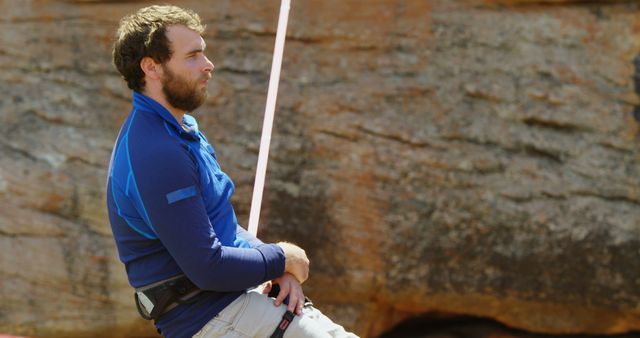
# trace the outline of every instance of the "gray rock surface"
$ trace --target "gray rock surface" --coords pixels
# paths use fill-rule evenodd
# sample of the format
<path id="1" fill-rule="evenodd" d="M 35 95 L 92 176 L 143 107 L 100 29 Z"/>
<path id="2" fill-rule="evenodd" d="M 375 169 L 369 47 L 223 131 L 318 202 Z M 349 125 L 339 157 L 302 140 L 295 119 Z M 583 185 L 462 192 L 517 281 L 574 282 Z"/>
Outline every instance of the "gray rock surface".
<path id="1" fill-rule="evenodd" d="M 640 9 L 634 2 L 502 1 L 347 0 L 293 2 L 259 236 L 267 240 L 290 240 L 305 246 L 313 264 L 306 291 L 323 311 L 360 335 L 374 337 L 403 320 L 434 311 L 494 318 L 510 326 L 535 332 L 604 334 L 640 330 L 640 156 L 634 110 L 637 104 L 634 60 L 640 52 Z M 0 4 L 0 248 L 0 332 L 48 337 L 129 336 L 154 335 L 151 326 L 137 317 L 124 269 L 118 260 L 105 211 L 104 185 L 111 147 L 130 105 L 130 94 L 110 63 L 111 37 L 121 16 L 147 4 L 143 2 L 6 0 Z M 237 187 L 235 206 L 242 224 L 247 221 L 278 10 L 277 2 L 247 1 L 176 1 L 199 12 L 207 23 L 208 53 L 216 66 L 209 102 L 195 114 Z"/>

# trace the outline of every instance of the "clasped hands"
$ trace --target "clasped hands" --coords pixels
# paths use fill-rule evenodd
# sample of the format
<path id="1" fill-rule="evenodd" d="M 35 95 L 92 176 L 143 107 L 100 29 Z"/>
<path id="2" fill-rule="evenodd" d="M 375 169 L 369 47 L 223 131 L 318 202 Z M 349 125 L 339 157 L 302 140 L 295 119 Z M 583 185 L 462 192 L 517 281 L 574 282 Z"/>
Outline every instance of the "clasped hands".
<path id="1" fill-rule="evenodd" d="M 285 298 L 289 297 L 287 310 L 299 315 L 301 314 L 304 305 L 305 299 L 301 284 L 308 279 L 309 269 L 309 261 L 304 250 L 294 244 L 283 242 L 277 244 L 282 248 L 285 255 L 285 272 L 282 276 L 271 281 L 267 282 L 262 285 L 262 294 L 268 294 L 271 289 L 272 284 L 278 284 L 281 289 L 275 300 L 274 305 L 279 306 L 283 302 Z"/>

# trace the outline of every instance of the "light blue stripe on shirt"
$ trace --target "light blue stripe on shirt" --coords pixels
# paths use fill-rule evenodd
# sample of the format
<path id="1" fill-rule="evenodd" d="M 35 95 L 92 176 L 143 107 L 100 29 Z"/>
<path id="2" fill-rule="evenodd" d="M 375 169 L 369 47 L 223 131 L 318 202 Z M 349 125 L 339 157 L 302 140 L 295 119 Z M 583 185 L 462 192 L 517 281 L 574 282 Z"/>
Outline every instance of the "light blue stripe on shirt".
<path id="1" fill-rule="evenodd" d="M 188 187 L 177 190 L 167 194 L 166 197 L 169 204 L 172 204 L 176 202 L 196 195 L 196 189 L 195 185 L 193 185 Z"/>

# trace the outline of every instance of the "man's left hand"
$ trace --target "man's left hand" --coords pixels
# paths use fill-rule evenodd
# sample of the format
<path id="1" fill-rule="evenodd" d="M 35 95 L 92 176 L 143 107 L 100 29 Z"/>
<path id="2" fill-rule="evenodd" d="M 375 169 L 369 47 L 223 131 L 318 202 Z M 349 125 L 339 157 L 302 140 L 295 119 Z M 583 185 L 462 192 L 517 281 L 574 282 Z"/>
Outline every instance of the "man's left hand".
<path id="1" fill-rule="evenodd" d="M 256 290 L 262 293 L 263 294 L 269 294 L 272 288 L 272 281 L 267 281 L 256 288 Z"/>

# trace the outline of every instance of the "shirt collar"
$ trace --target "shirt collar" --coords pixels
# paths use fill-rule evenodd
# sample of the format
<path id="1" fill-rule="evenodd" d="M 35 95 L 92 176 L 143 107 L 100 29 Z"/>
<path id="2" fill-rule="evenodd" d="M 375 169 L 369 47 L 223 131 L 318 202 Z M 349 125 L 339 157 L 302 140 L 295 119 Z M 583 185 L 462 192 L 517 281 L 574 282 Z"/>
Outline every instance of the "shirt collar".
<path id="1" fill-rule="evenodd" d="M 181 137 L 187 138 L 193 140 L 199 140 L 199 133 L 197 121 L 192 116 L 185 114 L 182 122 L 185 128 L 184 128 L 179 124 L 174 116 L 162 105 L 153 99 L 139 92 L 135 91 L 133 93 L 133 105 L 134 109 L 157 114 L 177 131 Z"/>

